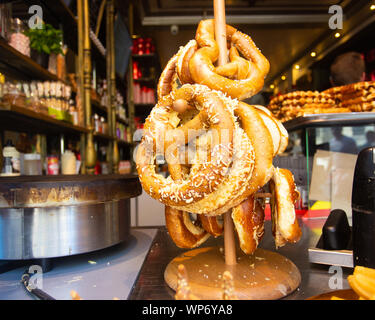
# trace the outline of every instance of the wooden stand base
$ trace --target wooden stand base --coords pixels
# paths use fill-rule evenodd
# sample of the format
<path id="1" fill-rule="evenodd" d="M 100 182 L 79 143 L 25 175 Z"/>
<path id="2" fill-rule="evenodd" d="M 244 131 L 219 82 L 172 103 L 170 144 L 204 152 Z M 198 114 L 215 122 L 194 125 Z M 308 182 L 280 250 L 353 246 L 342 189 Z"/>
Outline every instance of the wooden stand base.
<path id="1" fill-rule="evenodd" d="M 258 248 L 253 255 L 246 255 L 240 251 L 237 252 L 237 264 L 232 266 L 226 265 L 223 252 L 223 248 L 217 247 L 209 247 L 207 248 L 200 248 L 186 252 L 172 260 L 168 265 L 165 271 L 164 276 L 166 283 L 175 291 L 177 287 L 177 271 L 178 265 L 183 264 L 187 270 L 188 282 L 191 289 L 191 293 L 197 296 L 203 300 L 221 300 L 223 295 L 223 284 L 222 275 L 227 269 L 233 276 L 234 293 L 241 300 L 270 300 L 282 298 L 295 290 L 300 285 L 301 277 L 299 270 L 290 260 L 279 254 L 274 252 Z"/>

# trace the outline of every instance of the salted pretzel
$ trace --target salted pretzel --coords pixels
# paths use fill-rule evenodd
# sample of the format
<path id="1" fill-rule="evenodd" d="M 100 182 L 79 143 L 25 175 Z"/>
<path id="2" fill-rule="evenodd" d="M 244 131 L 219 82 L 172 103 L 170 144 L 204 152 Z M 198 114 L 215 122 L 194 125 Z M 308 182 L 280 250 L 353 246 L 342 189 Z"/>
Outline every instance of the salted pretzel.
<path id="1" fill-rule="evenodd" d="M 254 253 L 258 245 L 264 234 L 264 209 L 259 201 L 252 196 L 250 196 L 243 202 L 239 205 L 233 208 L 232 213 L 232 218 L 238 235 L 240 246 L 243 252 L 250 254 Z"/>
<path id="2" fill-rule="evenodd" d="M 189 113 L 196 108 L 187 99 L 193 96 L 192 92 L 181 94 L 182 90 L 196 90 L 198 94 L 206 93 L 206 97 L 211 97 L 208 93 L 213 94 L 224 102 L 232 116 L 236 116 L 232 140 L 233 160 L 225 176 L 220 182 L 215 181 L 216 188 L 206 192 L 203 199 L 194 199 L 187 204 L 179 203 L 166 203 L 163 196 L 160 197 L 162 202 L 166 204 L 165 214 L 167 227 L 171 237 L 177 246 L 184 248 L 193 248 L 199 246 L 212 235 L 216 237 L 222 234 L 223 226 L 218 216 L 231 209 L 242 250 L 247 253 L 254 252 L 262 236 L 262 209 L 257 201 L 253 202 L 254 206 L 250 211 L 248 203 L 254 198 L 250 197 L 270 180 L 274 173 L 272 162 L 273 156 L 284 151 L 287 144 L 287 133 L 279 121 L 275 119 L 268 110 L 260 106 L 251 106 L 224 96 L 203 86 L 195 85 L 185 85 L 180 89 L 175 90 L 160 100 L 165 105 L 170 105 L 169 112 L 177 114 L 183 126 L 190 121 L 186 114 L 190 114 L 190 118 L 195 116 Z M 173 184 L 183 178 L 183 169 L 175 170 L 171 167 L 169 183 Z M 146 129 L 145 138 L 149 131 L 161 133 L 163 127 L 159 123 L 154 126 L 159 129 L 152 131 L 153 126 L 146 122 Z M 254 234 L 254 229 L 243 227 L 241 221 L 248 226 L 256 221 L 257 230 Z M 145 169 L 138 165 L 142 183 L 147 186 L 142 179 Z M 190 217 L 189 212 L 198 214 L 195 222 Z M 185 174 L 189 177 L 194 166 L 192 164 Z M 153 188 L 145 191 L 151 191 L 151 195 L 155 194 Z M 155 121 L 156 117 L 151 115 L 151 122 Z M 211 144 L 204 140 L 204 144 Z M 202 139 L 202 135 L 196 139 Z"/>
<path id="3" fill-rule="evenodd" d="M 269 62 L 262 54 L 249 36 L 228 25 L 226 26 L 227 41 L 229 45 L 229 63 L 218 67 L 213 64 L 218 60 L 219 52 L 218 44 L 215 39 L 214 24 L 214 19 L 200 21 L 195 37 L 196 45 L 191 42 L 189 46 L 180 56 L 181 61 L 179 65 L 184 66 L 178 69 L 178 75 L 182 83 L 189 83 L 193 82 L 206 85 L 212 89 L 221 91 L 233 98 L 244 99 L 253 96 L 261 90 L 264 84 L 264 79 L 269 70 Z M 192 54 L 194 46 L 198 49 Z M 187 72 L 187 60 L 189 68 Z"/>
<path id="4" fill-rule="evenodd" d="M 273 174 L 273 169 L 272 162 L 273 156 L 284 151 L 288 140 L 288 135 L 285 129 L 279 121 L 273 117 L 269 111 L 260 106 L 251 106 L 239 101 L 234 113 L 238 118 L 239 124 L 246 133 L 254 150 L 254 169 L 250 177 L 248 174 L 246 178 L 238 175 L 237 170 L 230 170 L 228 176 L 215 192 L 209 195 L 204 199 L 182 207 L 183 210 L 194 212 L 200 212 L 209 215 L 218 215 L 226 212 L 234 207 L 239 205 L 266 184 L 271 178 Z M 241 189 L 234 189 L 239 177 L 243 182 Z M 236 190 L 229 194 L 226 190 Z M 235 171 L 232 178 L 231 172 Z M 265 122 L 266 117 L 270 120 Z M 278 143 L 273 143 L 274 139 Z"/>
<path id="5" fill-rule="evenodd" d="M 193 223 L 190 217 L 188 212 L 186 212 L 166 206 L 165 209 L 165 214 L 166 226 L 170 236 L 176 245 L 181 248 L 194 248 L 201 245 L 204 242 L 210 237 L 210 234 L 204 229 L 200 226 Z"/>
<path id="6" fill-rule="evenodd" d="M 197 85 L 186 85 L 174 91 L 168 96 L 164 97 L 153 110 L 145 125 L 145 134 L 137 152 L 137 167 L 143 187 L 152 197 L 158 195 L 161 201 L 167 205 L 165 211 L 167 227 L 172 238 L 179 247 L 194 247 L 200 245 L 210 235 L 217 236 L 221 234 L 223 229 L 222 224 L 214 217 L 199 216 L 198 221 L 204 229 L 190 220 L 188 213 L 179 209 L 182 204 L 188 204 L 215 191 L 220 181 L 220 177 L 226 174 L 225 168 L 229 166 L 228 157 L 223 157 L 223 152 L 214 147 L 210 158 L 213 168 L 210 173 L 208 164 L 192 165 L 188 175 L 190 179 L 184 179 L 183 170 L 179 164 L 169 164 L 170 178 L 166 179 L 155 173 L 153 161 L 154 145 L 158 140 L 163 131 L 169 132 L 161 137 L 166 137 L 166 150 L 174 141 L 169 141 L 167 137 L 174 137 L 167 128 L 172 127 L 182 131 L 184 136 L 183 144 L 187 143 L 188 129 L 201 129 L 196 125 L 211 124 L 211 128 L 216 128 L 221 133 L 217 125 L 221 125 L 228 133 L 227 146 L 221 145 L 220 149 L 232 150 L 233 134 L 236 138 L 235 149 L 237 149 L 237 143 L 243 141 L 239 135 L 242 132 L 235 123 L 233 111 L 229 106 L 233 101 L 225 97 L 220 93 L 213 92 L 205 87 Z M 245 153 L 236 154 L 239 160 L 245 168 L 241 168 L 244 174 L 252 172 L 253 162 L 247 159 L 253 155 L 251 145 L 247 144 L 248 140 L 245 139 Z M 180 113 L 182 120 L 184 114 L 194 108 L 188 102 L 198 104 L 200 109 L 198 114 L 180 126 L 172 124 L 181 121 L 176 115 Z M 212 144 L 219 142 L 220 136 L 212 139 Z M 172 198 L 174 209 L 169 207 Z M 235 127 L 233 131 L 230 126 L 232 122 Z M 147 147 L 148 141 L 154 142 Z M 175 193 L 166 195 L 166 192 L 171 192 Z M 168 163 L 168 154 L 165 155 Z M 247 138 L 243 132 L 242 137 Z M 160 180 L 156 183 L 155 178 Z M 220 112 L 215 112 L 217 108 Z"/>
<path id="7" fill-rule="evenodd" d="M 180 53 L 177 53 L 169 60 L 160 77 L 158 82 L 157 89 L 157 95 L 159 99 L 169 94 L 172 90 L 176 88 L 175 83 L 176 70 L 176 66 L 179 54 Z"/>
<path id="8" fill-rule="evenodd" d="M 271 201 L 272 230 L 275 240 L 276 247 L 280 247 L 286 244 L 286 242 L 290 242 L 294 243 L 299 241 L 302 233 L 298 223 L 294 207 L 294 203 L 299 199 L 300 195 L 295 186 L 293 175 L 289 170 L 276 168 L 270 184 L 270 188 L 272 196 Z"/>
<path id="9" fill-rule="evenodd" d="M 145 132 L 137 151 L 136 160 L 138 173 L 144 190 L 152 196 L 167 205 L 180 206 L 185 205 L 201 199 L 216 189 L 227 173 L 232 153 L 232 143 L 235 124 L 235 120 L 229 108 L 217 94 L 202 86 L 192 85 L 185 85 L 159 101 L 146 120 L 144 127 Z M 226 141 L 222 141 L 222 134 L 213 134 L 213 147 L 209 155 L 207 163 L 192 165 L 188 178 L 184 179 L 183 171 L 178 161 L 180 157 L 178 153 L 178 144 L 184 145 L 208 128 L 221 132 L 225 130 L 227 137 Z M 199 111 L 192 119 L 181 125 L 178 113 L 173 108 L 173 103 L 178 100 L 183 100 L 198 107 Z M 165 178 L 155 172 L 155 155 L 159 151 L 165 155 L 169 171 L 172 178 Z M 165 141 L 163 150 L 156 150 L 158 141 Z"/>
<path id="10" fill-rule="evenodd" d="M 269 182 L 272 193 L 274 235 L 277 248 L 289 241 L 296 242 L 300 236 L 300 230 L 295 218 L 294 205 L 297 195 L 292 173 L 274 168 L 272 164 L 273 157 L 284 152 L 288 142 L 288 134 L 283 126 L 268 109 L 261 106 L 250 106 L 238 100 L 255 95 L 263 86 L 265 77 L 269 70 L 269 63 L 256 47 L 250 37 L 227 25 L 226 29 L 229 59 L 229 64 L 214 66 L 219 54 L 219 49 L 215 40 L 213 20 L 203 20 L 198 27 L 195 40 L 191 40 L 174 55 L 163 71 L 158 83 L 158 102 L 147 119 L 144 128 L 145 132 L 137 152 L 137 168 L 142 185 L 146 192 L 166 205 L 165 210 L 166 226 L 173 241 L 181 248 L 193 248 L 199 246 L 211 236 L 217 237 L 223 233 L 222 214 L 231 211 L 241 248 L 246 254 L 253 254 L 264 233 L 264 208 L 256 193 Z M 170 175 L 167 179 L 155 173 L 155 155 L 162 155 L 166 160 Z M 313 93 L 302 97 L 298 94 L 289 95 L 286 100 L 305 99 L 313 103 L 317 96 Z M 228 131 L 227 139 L 223 139 L 210 133 L 222 130 Z M 275 101 L 275 112 L 279 110 L 282 101 Z M 328 103 L 326 97 L 321 96 L 319 103 Z M 158 141 L 165 141 L 162 147 L 158 147 Z M 188 130 L 196 130 L 196 134 L 189 134 Z M 197 214 L 196 219 L 192 219 L 191 213 Z"/>

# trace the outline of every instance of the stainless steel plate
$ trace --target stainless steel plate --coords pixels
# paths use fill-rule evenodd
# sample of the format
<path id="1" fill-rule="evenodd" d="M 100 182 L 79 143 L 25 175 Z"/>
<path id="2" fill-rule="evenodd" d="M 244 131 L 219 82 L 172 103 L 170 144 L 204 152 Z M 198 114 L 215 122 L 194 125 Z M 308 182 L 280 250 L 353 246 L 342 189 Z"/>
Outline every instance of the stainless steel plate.
<path id="1" fill-rule="evenodd" d="M 283 122 L 284 127 L 289 131 L 297 130 L 302 128 L 311 127 L 334 126 L 336 125 L 341 126 L 349 125 L 348 126 L 354 125 L 367 124 L 371 124 L 375 122 L 375 112 L 350 112 L 348 113 L 336 113 L 316 114 L 306 115 L 302 117 L 298 117 L 289 121 Z"/>
<path id="2" fill-rule="evenodd" d="M 332 265 L 346 267 L 353 268 L 353 252 L 350 250 L 326 250 L 319 248 L 308 248 L 309 262 L 314 263 L 328 265 Z"/>
<path id="3" fill-rule="evenodd" d="M 129 235 L 130 227 L 130 198 L 99 203 L 49 207 L 27 208 L 0 208 L 0 259 L 11 260 L 58 257 L 88 252 L 104 248 L 126 240 Z"/>

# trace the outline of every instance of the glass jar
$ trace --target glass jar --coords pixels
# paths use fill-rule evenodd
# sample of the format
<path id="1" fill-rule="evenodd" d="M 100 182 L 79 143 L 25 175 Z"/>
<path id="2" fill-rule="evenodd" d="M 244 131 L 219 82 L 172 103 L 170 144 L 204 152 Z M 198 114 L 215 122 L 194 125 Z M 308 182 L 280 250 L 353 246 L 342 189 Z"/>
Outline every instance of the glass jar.
<path id="1" fill-rule="evenodd" d="M 12 20 L 12 31 L 9 38 L 9 45 L 23 54 L 29 57 L 30 57 L 30 42 L 28 37 L 24 34 L 25 28 L 23 23 L 21 19 L 16 18 Z"/>
<path id="2" fill-rule="evenodd" d="M 42 169 L 41 158 L 40 154 L 32 153 L 30 154 L 24 154 L 23 159 L 23 174 L 26 175 L 41 175 L 42 173 Z"/>

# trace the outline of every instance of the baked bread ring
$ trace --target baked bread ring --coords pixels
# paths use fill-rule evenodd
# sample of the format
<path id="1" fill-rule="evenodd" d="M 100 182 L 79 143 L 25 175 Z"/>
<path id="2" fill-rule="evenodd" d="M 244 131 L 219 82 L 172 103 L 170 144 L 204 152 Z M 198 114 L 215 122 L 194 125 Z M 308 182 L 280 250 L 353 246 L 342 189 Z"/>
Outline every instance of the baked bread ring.
<path id="1" fill-rule="evenodd" d="M 158 99 L 162 98 L 164 96 L 169 94 L 176 87 L 175 83 L 176 79 L 175 80 L 176 72 L 176 66 L 178 58 L 178 53 L 177 53 L 169 60 L 160 77 L 158 82 L 157 89 L 157 93 Z"/>
<path id="2" fill-rule="evenodd" d="M 192 79 L 191 74 L 189 68 L 189 62 L 191 58 L 197 50 L 198 48 L 197 42 L 194 40 L 190 40 L 185 46 L 180 49 L 177 55 L 177 61 L 176 68 L 175 70 L 181 83 L 184 84 L 188 83 L 193 84 L 194 80 Z"/>
<path id="3" fill-rule="evenodd" d="M 205 231 L 206 231 L 210 234 L 215 237 L 222 235 L 224 228 L 223 221 L 220 220 L 219 216 L 209 216 L 202 214 L 197 215 L 198 220 L 199 218 L 200 223 Z"/>
<path id="4" fill-rule="evenodd" d="M 240 188 L 235 190 L 235 197 L 232 192 L 231 197 L 226 197 L 226 192 L 223 193 L 226 179 L 216 192 L 202 200 L 184 207 L 187 211 L 192 210 L 210 215 L 219 215 L 224 213 L 240 204 L 266 184 L 271 178 L 273 174 L 273 170 L 272 161 L 274 153 L 274 149 L 271 135 L 262 118 L 256 108 L 240 101 L 234 111 L 238 119 L 239 124 L 246 134 L 251 143 L 248 144 L 254 151 L 253 159 L 254 163 L 254 168 L 250 176 L 248 174 L 246 179 L 237 174 L 233 179 L 238 185 L 238 180 L 242 181 Z M 240 154 L 237 158 L 245 160 Z M 238 142 L 240 140 L 235 138 L 234 143 Z M 229 171 L 228 180 L 230 176 L 231 171 Z M 245 150 L 250 147 L 244 147 Z"/>
<path id="5" fill-rule="evenodd" d="M 177 246 L 181 248 L 194 248 L 200 245 L 206 241 L 210 236 L 210 234 L 197 224 L 194 223 L 190 218 L 189 213 L 166 206 L 165 209 L 166 226 L 169 233 L 172 239 Z"/>
<path id="6" fill-rule="evenodd" d="M 227 26 L 227 40 L 230 44 L 231 50 L 229 57 L 230 61 L 228 65 L 224 65 L 216 68 L 214 64 L 217 60 L 219 55 L 219 51 L 214 32 L 214 20 L 202 20 L 199 24 L 196 34 L 196 39 L 198 47 L 197 51 L 192 55 L 189 61 L 189 71 L 192 80 L 196 83 L 207 85 L 209 88 L 223 92 L 233 98 L 237 98 L 241 100 L 253 96 L 261 90 L 264 84 L 264 79 L 269 70 L 269 62 L 262 54 L 249 36 L 241 32 L 230 26 Z M 184 73 L 177 73 L 181 81 L 184 77 Z M 238 54 L 238 51 L 242 54 L 243 58 Z M 187 55 L 187 60 L 190 56 L 191 55 Z"/>
<path id="7" fill-rule="evenodd" d="M 254 107 L 242 102 L 241 101 L 235 111 L 235 114 L 238 118 L 241 125 L 247 134 L 254 149 L 255 157 L 254 170 L 251 178 L 242 192 L 237 194 L 237 196 L 224 206 L 215 210 L 213 213 L 221 214 L 229 210 L 229 209 L 237 206 L 244 201 L 251 195 L 258 191 L 262 187 L 270 180 L 273 174 L 273 168 L 272 163 L 274 152 L 272 136 L 263 119 Z"/>
<path id="8" fill-rule="evenodd" d="M 302 233 L 298 223 L 294 207 L 294 203 L 299 199 L 300 195 L 295 186 L 293 175 L 289 170 L 285 169 L 276 168 L 273 176 L 270 182 L 271 200 L 272 231 L 275 239 L 275 244 L 277 248 L 282 246 L 289 242 L 295 243 L 301 238 Z"/>
<path id="9" fill-rule="evenodd" d="M 241 249 L 248 254 L 254 253 L 264 233 L 264 208 L 256 197 L 256 192 L 269 182 L 271 191 L 272 223 L 276 247 L 299 240 L 301 233 L 295 214 L 294 203 L 299 196 L 294 183 L 293 176 L 288 170 L 274 168 L 272 164 L 273 157 L 283 152 L 288 145 L 288 134 L 283 126 L 268 109 L 261 106 L 250 106 L 237 100 L 250 97 L 260 91 L 269 70 L 269 64 L 250 37 L 227 25 L 226 29 L 229 58 L 229 63 L 218 66 L 214 65 L 219 55 L 219 49 L 215 40 L 213 20 L 203 20 L 198 27 L 195 40 L 191 40 L 174 55 L 163 71 L 158 83 L 158 102 L 146 120 L 143 137 L 136 154 L 137 169 L 143 188 L 154 198 L 165 204 L 166 225 L 173 241 L 181 248 L 193 248 L 199 246 L 212 235 L 216 237 L 223 233 L 223 225 L 219 216 L 231 210 Z M 169 177 L 165 178 L 155 172 L 155 160 L 156 156 L 163 156 L 168 164 Z M 190 213 L 198 214 L 195 222 L 191 218 Z M 275 111 L 279 112 L 279 102 L 275 103 Z M 225 139 L 222 134 L 212 133 L 226 131 Z"/>
<path id="10" fill-rule="evenodd" d="M 288 145 L 288 132 L 279 120 L 275 118 L 271 112 L 266 108 L 262 106 L 258 105 L 253 105 L 259 112 L 259 113 L 272 136 L 274 147 L 274 156 L 283 153 Z"/>
<path id="11" fill-rule="evenodd" d="M 141 142 L 137 148 L 136 161 L 139 177 L 143 187 L 146 192 L 166 205 L 175 206 L 182 206 L 202 199 L 217 189 L 220 183 L 224 179 L 231 163 L 233 134 L 235 126 L 235 119 L 228 103 L 219 93 L 214 92 L 203 86 L 193 85 L 185 85 L 161 99 L 151 112 L 144 126 L 144 134 Z M 213 145 L 209 154 L 209 161 L 192 165 L 189 175 L 185 177 L 180 161 L 179 146 L 182 146 L 208 130 L 218 133 L 213 135 Z M 173 110 L 173 102 L 180 99 L 185 100 L 190 104 L 198 108 L 197 114 L 190 120 L 181 125 L 178 113 Z M 165 178 L 155 172 L 155 159 L 157 153 L 162 153 L 166 159 L 171 177 Z M 164 141 L 163 145 L 159 141 Z"/>
<path id="12" fill-rule="evenodd" d="M 194 213 L 210 215 L 219 215 L 224 212 L 216 212 L 217 209 L 224 206 L 232 200 L 238 194 L 242 194 L 247 187 L 249 181 L 253 175 L 255 155 L 253 147 L 250 140 L 244 130 L 237 125 L 236 125 L 233 142 L 233 162 L 226 175 L 216 190 L 208 194 L 201 200 L 193 202 L 183 206 L 177 207 L 182 210 Z"/>
<path id="13" fill-rule="evenodd" d="M 250 196 L 243 202 L 239 205 L 233 208 L 232 212 L 232 216 L 235 227 L 238 237 L 241 249 L 244 253 L 249 254 L 253 254 L 257 247 L 264 234 L 264 209 L 256 198 L 254 200 L 254 196 Z"/>

